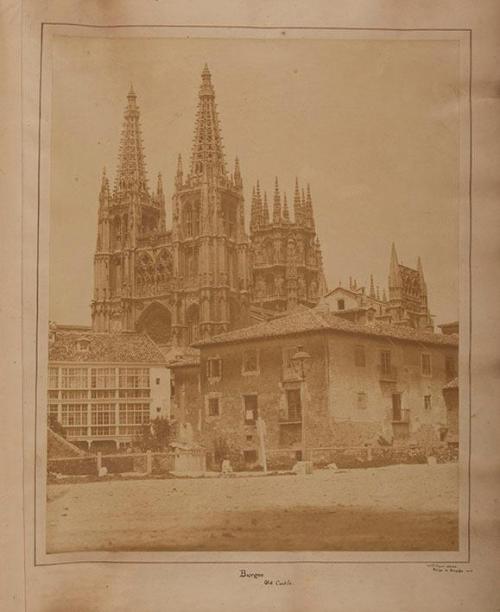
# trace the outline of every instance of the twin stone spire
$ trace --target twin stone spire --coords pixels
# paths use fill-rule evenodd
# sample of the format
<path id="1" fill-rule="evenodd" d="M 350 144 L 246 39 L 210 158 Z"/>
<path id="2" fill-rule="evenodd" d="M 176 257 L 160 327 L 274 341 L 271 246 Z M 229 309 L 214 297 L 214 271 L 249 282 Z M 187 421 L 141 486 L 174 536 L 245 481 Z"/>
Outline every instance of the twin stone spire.
<path id="1" fill-rule="evenodd" d="M 220 123 L 210 71 L 205 63 L 201 76 L 190 163 L 188 181 L 197 182 L 208 176 L 230 181 L 236 189 L 242 189 L 242 181 L 238 157 L 236 157 L 233 174 L 228 179 Z M 127 194 L 146 198 L 149 196 L 147 172 L 140 119 L 140 111 L 132 84 L 127 96 L 127 105 L 125 109 L 120 143 L 117 169 L 113 192 L 114 197 Z M 261 193 L 259 181 L 253 189 L 250 219 L 250 230 L 260 228 L 270 224 L 288 224 L 292 222 L 286 194 L 281 192 L 276 177 L 272 202 L 272 211 L 270 212 L 266 193 Z M 313 230 L 315 226 L 312 201 L 309 184 L 305 192 L 296 179 L 293 201 L 294 224 Z M 182 159 L 179 154 L 175 182 L 177 190 L 185 184 Z M 162 178 L 159 173 L 155 200 L 160 203 L 164 200 Z M 104 170 L 101 188 L 101 197 L 106 188 L 109 192 L 109 182 Z"/>

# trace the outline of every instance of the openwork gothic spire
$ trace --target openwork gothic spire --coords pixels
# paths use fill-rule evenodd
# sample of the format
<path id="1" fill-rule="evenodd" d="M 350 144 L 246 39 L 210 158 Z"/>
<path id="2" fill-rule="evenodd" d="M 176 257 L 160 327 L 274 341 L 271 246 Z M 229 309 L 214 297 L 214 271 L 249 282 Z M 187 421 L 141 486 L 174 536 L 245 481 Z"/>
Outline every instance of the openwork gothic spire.
<path id="1" fill-rule="evenodd" d="M 226 171 L 220 126 L 215 99 L 215 94 L 208 67 L 206 63 L 202 73 L 202 80 L 199 92 L 199 98 L 193 143 L 191 163 L 191 176 L 202 176 L 205 172 L 217 175 L 226 176 Z"/>
<path id="2" fill-rule="evenodd" d="M 133 192 L 138 193 L 143 192 L 147 192 L 147 176 L 140 121 L 140 114 L 136 99 L 136 95 L 131 85 L 127 98 L 127 106 L 125 110 L 120 145 L 118 167 L 115 180 L 115 193 Z"/>

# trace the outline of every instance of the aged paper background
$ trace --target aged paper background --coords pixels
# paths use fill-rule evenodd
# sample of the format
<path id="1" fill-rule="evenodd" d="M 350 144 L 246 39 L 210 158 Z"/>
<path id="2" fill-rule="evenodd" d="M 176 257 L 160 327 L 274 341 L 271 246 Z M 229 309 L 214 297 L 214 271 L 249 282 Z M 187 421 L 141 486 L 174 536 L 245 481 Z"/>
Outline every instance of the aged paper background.
<path id="1" fill-rule="evenodd" d="M 311 3 L 306 7 L 284 3 L 216 3 L 210 7 L 197 3 L 183 7 L 144 2 L 139 9 L 135 3 L 48 3 L 25 4 L 23 63 L 23 203 L 21 208 L 20 177 L 20 76 L 19 7 L 6 4 L 1 20 L 5 49 L 2 73 L 9 75 L 8 88 L 1 95 L 10 116 L 2 135 L 9 141 L 11 155 L 2 166 L 3 178 L 10 178 L 7 206 L 2 208 L 2 230 L 8 229 L 2 241 L 2 268 L 6 289 L 1 343 L 7 347 L 9 375 L 2 378 L 4 413 L 2 473 L 4 477 L 2 532 L 2 610 L 161 610 L 171 605 L 179 610 L 260 609 L 418 610 L 424 608 L 440 610 L 496 610 L 500 604 L 493 588 L 497 567 L 498 523 L 495 519 L 495 476 L 498 472 L 498 428 L 494 384 L 498 384 L 497 348 L 498 344 L 496 266 L 499 218 L 494 170 L 498 168 L 498 90 L 492 58 L 498 55 L 498 23 L 500 11 L 493 3 L 440 3 L 431 9 L 414 2 L 400 10 L 397 3 L 355 2 L 348 6 Z M 29 396 L 35 366 L 33 347 L 35 332 L 33 310 L 35 303 L 35 227 L 37 155 L 37 91 L 39 75 L 39 30 L 41 21 L 87 23 L 98 25 L 160 23 L 200 25 L 251 25 L 404 28 L 471 28 L 473 35 L 473 234 L 473 328 L 471 553 L 469 563 L 454 566 L 372 563 L 307 564 L 303 563 L 272 564 L 252 563 L 249 568 L 272 578 L 290 579 L 292 585 L 278 589 L 239 579 L 240 564 L 135 565 L 103 564 L 44 567 L 34 565 L 33 480 L 33 398 Z M 20 248 L 23 239 L 23 295 L 24 445 L 21 433 L 21 319 Z"/>

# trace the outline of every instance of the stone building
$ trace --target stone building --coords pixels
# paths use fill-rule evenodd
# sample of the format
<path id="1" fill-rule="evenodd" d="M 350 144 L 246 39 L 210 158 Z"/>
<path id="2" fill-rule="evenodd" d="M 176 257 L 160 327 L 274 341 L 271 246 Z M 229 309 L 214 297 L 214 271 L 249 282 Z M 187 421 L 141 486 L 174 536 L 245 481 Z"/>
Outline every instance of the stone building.
<path id="1" fill-rule="evenodd" d="M 362 323 L 373 320 L 388 323 L 399 326 L 407 326 L 424 330 L 433 331 L 433 325 L 432 316 L 429 311 L 427 290 L 420 256 L 417 260 L 417 265 L 415 269 L 405 266 L 399 263 L 395 245 L 393 243 L 391 253 L 388 280 L 388 293 L 384 288 L 381 293 L 379 286 L 375 286 L 373 276 L 370 276 L 370 285 L 368 289 L 364 286 L 358 286 L 357 282 L 350 277 L 348 287 L 339 286 L 325 295 L 324 300 L 332 310 L 336 311 L 337 315 L 357 323 Z M 458 333 L 458 323 L 455 330 L 452 326 L 450 333 Z"/>
<path id="2" fill-rule="evenodd" d="M 136 95 L 132 88 L 127 97 L 116 176 L 112 190 L 107 175 L 103 174 L 99 200 L 97 243 L 94 260 L 94 294 L 92 304 L 92 326 L 95 331 L 146 331 L 159 345 L 182 345 L 267 318 L 267 311 L 283 310 L 299 303 L 313 306 L 325 291 L 320 248 L 314 227 L 310 190 L 301 197 L 296 188 L 295 219 L 291 220 L 284 196 L 275 188 L 273 216 L 270 220 L 258 189 L 252 202 L 251 234 L 246 233 L 242 174 L 237 158 L 232 173 L 228 173 L 224 156 L 221 131 L 210 73 L 206 65 L 202 73 L 190 163 L 186 173 L 179 155 L 171 207 L 172 227 L 167 229 L 164 185 L 159 174 L 155 190 L 149 189 Z M 266 291 L 262 292 L 262 283 L 267 283 Z"/>
<path id="3" fill-rule="evenodd" d="M 266 447 L 270 460 L 281 452 L 291 454 L 297 460 L 312 450 L 370 444 L 431 446 L 445 440 L 448 426 L 446 405 L 442 388 L 457 375 L 458 337 L 377 322 L 357 324 L 339 317 L 323 306 L 314 309 L 300 308 L 289 314 L 248 328 L 227 332 L 198 343 L 201 360 L 171 365 L 176 388 L 172 409 L 176 419 L 190 421 L 195 436 L 211 453 L 223 440 L 236 464 L 251 466 L 259 461 L 259 438 L 256 425 L 258 416 L 264 420 Z M 310 367 L 304 379 L 298 377 L 291 360 L 300 348 L 310 355 Z"/>
<path id="4" fill-rule="evenodd" d="M 52 323 L 49 330 L 48 411 L 49 422 L 53 418 L 63 426 L 68 441 L 87 449 L 114 448 L 128 445 L 141 437 L 144 427 L 155 417 L 170 417 L 170 372 L 165 365 L 165 357 L 151 339 L 144 334 L 126 332 L 120 333 L 104 333 L 80 326 L 58 326 Z"/>

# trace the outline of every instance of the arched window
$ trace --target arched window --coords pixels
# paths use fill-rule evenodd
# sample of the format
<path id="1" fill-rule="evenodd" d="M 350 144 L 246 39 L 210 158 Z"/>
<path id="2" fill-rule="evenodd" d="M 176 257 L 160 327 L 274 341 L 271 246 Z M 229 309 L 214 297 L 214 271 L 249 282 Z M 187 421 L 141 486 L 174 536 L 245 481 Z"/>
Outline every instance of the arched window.
<path id="1" fill-rule="evenodd" d="M 185 210 L 185 228 L 186 236 L 192 236 L 193 234 L 193 213 L 191 205 L 188 205 Z"/>
<path id="2" fill-rule="evenodd" d="M 199 335 L 199 308 L 196 304 L 192 304 L 188 309 L 186 313 L 187 339 L 187 343 L 191 344 L 197 340 Z"/>
<path id="3" fill-rule="evenodd" d="M 199 206 L 194 206 L 193 211 L 193 235 L 196 236 L 200 234 L 200 211 Z"/>
<path id="4" fill-rule="evenodd" d="M 153 341 L 159 344 L 165 344 L 169 342 L 171 338 L 171 316 L 169 310 L 160 303 L 156 302 L 147 307 L 147 308 L 141 315 L 137 323 L 137 330 L 147 333 Z"/>
<path id="5" fill-rule="evenodd" d="M 270 275 L 266 277 L 266 293 L 267 297 L 271 297 L 274 296 L 275 290 L 274 276 Z"/>
<path id="6" fill-rule="evenodd" d="M 274 249 L 273 245 L 271 241 L 266 241 L 265 245 L 264 246 L 266 261 L 267 264 L 273 264 L 274 262 Z"/>
<path id="7" fill-rule="evenodd" d="M 121 219 L 120 217 L 116 217 L 114 221 L 114 234 L 116 244 L 121 242 Z"/>

